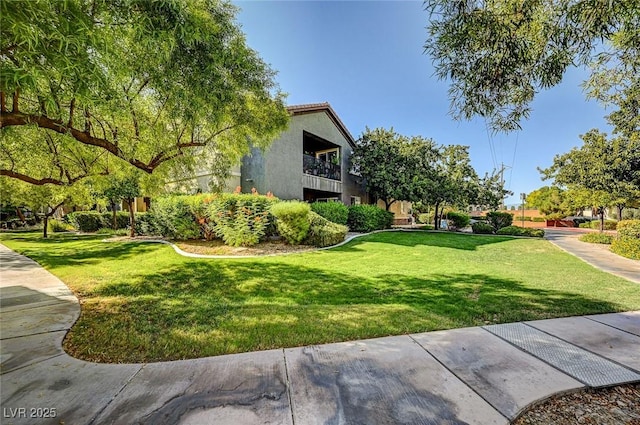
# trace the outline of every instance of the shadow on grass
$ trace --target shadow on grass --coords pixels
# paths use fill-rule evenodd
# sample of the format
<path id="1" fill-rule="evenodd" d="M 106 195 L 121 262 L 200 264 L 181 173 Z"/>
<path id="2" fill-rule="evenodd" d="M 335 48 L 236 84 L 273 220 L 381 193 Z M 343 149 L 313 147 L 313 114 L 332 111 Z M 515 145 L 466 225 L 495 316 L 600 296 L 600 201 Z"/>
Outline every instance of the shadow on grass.
<path id="1" fill-rule="evenodd" d="M 172 267 L 138 277 L 133 281 L 112 282 L 93 289 L 91 297 L 97 296 L 109 301 L 93 311 L 86 302 L 83 316 L 72 334 L 73 353 L 81 357 L 101 361 L 149 361 L 197 357 L 247 351 L 315 344 L 480 325 L 615 311 L 621 306 L 582 294 L 530 287 L 516 280 L 493 277 L 485 274 L 438 274 L 423 278 L 392 274 L 361 278 L 316 268 L 277 263 L 251 262 L 236 263 L 204 262 L 188 262 L 179 267 Z M 103 358 L 84 354 L 82 346 L 103 348 Z"/>
<path id="2" fill-rule="evenodd" d="M 496 236 L 476 235 L 422 231 L 397 231 L 393 232 L 382 232 L 357 238 L 348 244 L 342 247 L 336 248 L 336 250 L 349 251 L 359 251 L 358 245 L 371 242 L 411 247 L 420 246 L 430 246 L 447 248 L 465 250 L 476 250 L 480 246 L 511 241 L 516 239 L 506 236 Z"/>
<path id="3" fill-rule="evenodd" d="M 46 239 L 36 234 L 23 235 L 11 234 L 11 238 L 4 238 L 5 241 L 15 241 L 22 245 L 14 251 L 31 258 L 36 259 L 39 264 L 48 269 L 64 266 L 84 264 L 96 264 L 115 259 L 124 259 L 144 253 L 150 252 L 158 248 L 156 244 L 133 243 L 101 242 L 107 236 L 103 235 L 80 235 L 65 233 L 67 234 L 55 234 Z"/>

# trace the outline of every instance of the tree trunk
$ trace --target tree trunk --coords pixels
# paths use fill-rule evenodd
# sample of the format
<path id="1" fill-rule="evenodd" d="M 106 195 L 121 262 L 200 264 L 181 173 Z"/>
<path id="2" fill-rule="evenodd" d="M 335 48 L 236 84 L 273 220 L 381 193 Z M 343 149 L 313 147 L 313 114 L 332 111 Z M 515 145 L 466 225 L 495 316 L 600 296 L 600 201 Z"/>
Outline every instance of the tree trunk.
<path id="1" fill-rule="evenodd" d="M 16 213 L 22 222 L 26 222 L 26 219 L 24 215 L 18 206 L 17 208 L 16 206 Z"/>
<path id="2" fill-rule="evenodd" d="M 133 199 L 131 198 L 127 198 L 125 202 L 127 203 L 127 206 L 129 210 L 130 226 L 130 236 L 131 238 L 135 238 L 135 212 L 133 208 Z"/>
<path id="3" fill-rule="evenodd" d="M 44 225 L 43 230 L 43 238 L 48 238 L 48 222 L 49 216 L 47 215 L 45 215 L 43 221 Z"/>
<path id="4" fill-rule="evenodd" d="M 434 228 L 435 230 L 439 230 L 439 215 L 438 217 L 439 209 L 439 203 L 437 203 L 435 204 L 434 221 Z"/>
<path id="5" fill-rule="evenodd" d="M 603 207 L 599 209 L 600 223 L 600 233 L 603 233 L 604 231 L 604 217 L 605 211 L 604 207 Z"/>
<path id="6" fill-rule="evenodd" d="M 393 203 L 397 201 L 396 200 L 392 200 L 390 203 L 388 200 L 389 199 L 384 199 L 385 206 L 385 210 L 388 211 Z"/>
<path id="7" fill-rule="evenodd" d="M 617 205 L 618 215 L 618 220 L 622 220 L 622 214 L 624 207 L 623 205 Z"/>
<path id="8" fill-rule="evenodd" d="M 116 204 L 115 202 L 111 202 L 112 216 L 112 226 L 113 230 L 117 230 L 117 219 L 116 208 Z"/>

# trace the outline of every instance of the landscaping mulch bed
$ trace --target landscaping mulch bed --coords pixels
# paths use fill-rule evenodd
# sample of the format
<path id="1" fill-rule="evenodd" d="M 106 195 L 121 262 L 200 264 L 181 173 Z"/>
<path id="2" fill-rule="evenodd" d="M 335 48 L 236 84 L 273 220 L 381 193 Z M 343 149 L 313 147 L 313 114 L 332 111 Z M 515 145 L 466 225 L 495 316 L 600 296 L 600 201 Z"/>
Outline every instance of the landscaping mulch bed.
<path id="1" fill-rule="evenodd" d="M 546 425 L 550 424 L 561 425 L 585 424 L 602 425 L 640 425 L 640 384 L 632 384 L 600 389 L 590 389 L 555 397 L 529 409 L 513 422 L 514 425 Z"/>

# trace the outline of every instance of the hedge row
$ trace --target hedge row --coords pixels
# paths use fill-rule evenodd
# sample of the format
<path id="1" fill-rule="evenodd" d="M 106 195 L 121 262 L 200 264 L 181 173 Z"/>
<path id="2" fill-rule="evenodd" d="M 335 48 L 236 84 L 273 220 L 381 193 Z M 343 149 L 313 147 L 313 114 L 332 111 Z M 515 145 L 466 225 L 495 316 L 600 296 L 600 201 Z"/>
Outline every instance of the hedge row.
<path id="1" fill-rule="evenodd" d="M 618 222 L 617 231 L 618 234 L 616 239 L 614 239 L 611 245 L 611 251 L 612 251 L 622 256 L 633 259 L 640 260 L 640 220 L 623 220 Z"/>
<path id="2" fill-rule="evenodd" d="M 84 232 L 95 232 L 102 228 L 113 228 L 113 216 L 111 212 L 85 211 L 71 212 L 65 216 L 65 221 L 79 231 Z M 116 213 L 116 229 L 126 229 L 129 225 L 129 213 L 127 212 L 120 211 Z"/>
<path id="3" fill-rule="evenodd" d="M 583 228 L 600 229 L 600 221 L 598 220 L 592 220 L 594 221 L 590 221 L 577 224 L 579 228 Z M 605 220 L 604 225 L 604 230 L 616 230 L 618 222 L 617 221 L 609 220 Z"/>

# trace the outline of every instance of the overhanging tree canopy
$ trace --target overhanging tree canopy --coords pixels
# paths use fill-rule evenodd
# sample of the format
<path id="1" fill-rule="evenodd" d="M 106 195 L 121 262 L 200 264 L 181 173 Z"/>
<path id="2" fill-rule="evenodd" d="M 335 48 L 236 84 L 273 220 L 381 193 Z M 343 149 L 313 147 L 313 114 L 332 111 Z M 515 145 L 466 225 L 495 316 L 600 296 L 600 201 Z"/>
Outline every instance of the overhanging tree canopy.
<path id="1" fill-rule="evenodd" d="M 272 71 L 247 44 L 235 20 L 236 8 L 224 0 L 193 0 L 189 2 L 133 0 L 82 0 L 34 1 L 25 2 L 0 1 L 2 24 L 0 31 L 0 128 L 2 139 L 0 154 L 0 174 L 34 184 L 69 185 L 86 176 L 108 173 L 114 161 L 124 161 L 148 173 L 154 172 L 165 163 L 178 161 L 191 166 L 199 156 L 208 155 L 237 159 L 248 150 L 249 141 L 255 146 L 266 146 L 286 125 L 288 117 Z"/>
<path id="2" fill-rule="evenodd" d="M 637 118 L 640 74 L 638 57 L 640 42 L 640 11 L 637 0 L 564 0 L 558 1 L 536 0 L 427 0 L 424 5 L 430 16 L 429 35 L 424 48 L 433 58 L 438 78 L 450 80 L 451 109 L 454 117 L 468 119 L 476 115 L 485 117 L 495 130 L 511 130 L 519 128 L 521 120 L 527 118 L 531 109 L 530 105 L 537 92 L 558 84 L 569 66 L 595 63 L 592 77 L 587 86 L 591 95 L 603 101 L 611 102 L 619 106 L 623 116 L 633 117 L 636 128 L 639 122 Z"/>

